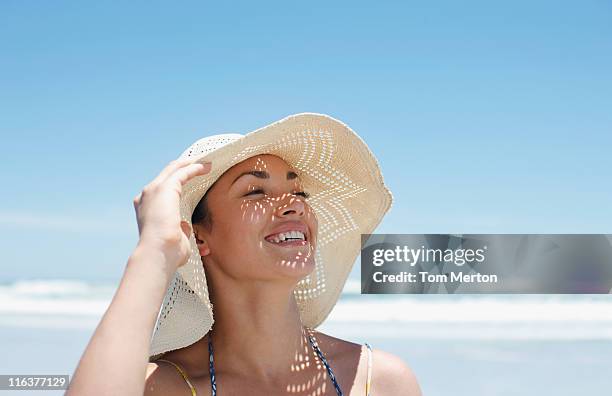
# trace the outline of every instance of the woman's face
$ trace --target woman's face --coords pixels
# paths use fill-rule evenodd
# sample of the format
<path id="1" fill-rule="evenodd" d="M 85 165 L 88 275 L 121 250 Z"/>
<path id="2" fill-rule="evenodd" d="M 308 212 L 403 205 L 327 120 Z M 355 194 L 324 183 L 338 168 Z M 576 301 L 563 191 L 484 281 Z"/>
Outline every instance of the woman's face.
<path id="1" fill-rule="evenodd" d="M 237 164 L 225 172 L 210 189 L 207 195 L 208 209 L 212 218 L 212 226 L 209 230 L 198 224 L 194 225 L 199 249 L 207 267 L 211 266 L 235 279 L 239 278 L 267 280 L 280 278 L 298 280 L 310 273 L 315 265 L 314 255 L 318 226 L 314 211 L 307 202 L 296 170 L 291 168 L 283 159 L 274 155 L 257 155 Z"/>

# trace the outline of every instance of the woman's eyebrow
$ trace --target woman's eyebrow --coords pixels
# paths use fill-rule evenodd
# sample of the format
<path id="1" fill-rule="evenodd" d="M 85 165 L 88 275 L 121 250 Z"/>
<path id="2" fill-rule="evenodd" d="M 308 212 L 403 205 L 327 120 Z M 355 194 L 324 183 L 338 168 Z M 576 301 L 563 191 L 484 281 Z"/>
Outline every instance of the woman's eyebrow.
<path id="1" fill-rule="evenodd" d="M 242 173 L 237 177 L 235 179 L 232 183 L 232 185 L 241 177 L 246 175 L 250 175 L 263 179 L 268 179 L 270 178 L 270 174 L 265 171 L 261 171 L 254 170 L 250 171 L 246 171 Z M 288 171 L 286 176 L 287 180 L 291 180 L 297 178 L 298 176 L 296 172 L 292 171 Z"/>

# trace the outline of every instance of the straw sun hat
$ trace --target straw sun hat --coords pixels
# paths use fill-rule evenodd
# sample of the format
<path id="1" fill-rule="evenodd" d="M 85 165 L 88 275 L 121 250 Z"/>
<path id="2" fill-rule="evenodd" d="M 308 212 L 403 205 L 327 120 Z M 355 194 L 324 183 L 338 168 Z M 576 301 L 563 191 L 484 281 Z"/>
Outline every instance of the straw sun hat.
<path id="1" fill-rule="evenodd" d="M 208 189 L 222 174 L 234 165 L 250 157 L 262 154 L 271 154 L 281 157 L 298 173 L 304 189 L 310 193 L 309 203 L 318 218 L 318 235 L 315 253 L 315 270 L 297 283 L 294 293 L 303 324 L 314 329 L 326 318 L 337 301 L 353 264 L 360 251 L 361 235 L 372 233 L 391 206 L 393 198 L 386 186 L 376 159 L 362 139 L 343 123 L 329 116 L 313 113 L 303 113 L 290 116 L 244 135 L 236 134 L 215 135 L 198 140 L 180 155 L 180 159 L 193 158 L 194 162 L 211 161 L 213 165 L 209 173 L 192 179 L 184 185 L 180 205 L 181 218 L 190 224 L 193 211 Z M 190 345 L 202 338 L 211 329 L 213 322 L 213 311 L 202 261 L 193 235 L 190 236 L 191 254 L 187 262 L 178 269 L 169 285 L 158 316 L 150 344 L 150 359 L 155 359 L 161 353 Z"/>

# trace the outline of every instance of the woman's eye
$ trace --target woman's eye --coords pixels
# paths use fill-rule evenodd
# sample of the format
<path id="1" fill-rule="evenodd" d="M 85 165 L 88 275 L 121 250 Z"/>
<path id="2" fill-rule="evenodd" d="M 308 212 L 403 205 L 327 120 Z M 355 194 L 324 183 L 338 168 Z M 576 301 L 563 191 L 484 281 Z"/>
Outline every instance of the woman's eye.
<path id="1" fill-rule="evenodd" d="M 246 196 L 258 194 L 263 194 L 265 190 L 261 189 L 256 189 L 244 195 Z M 310 197 L 310 195 L 308 192 L 302 191 L 298 191 L 300 192 L 296 192 L 292 193 L 295 195 L 299 195 L 305 198 L 306 199 Z"/>
<path id="2" fill-rule="evenodd" d="M 265 192 L 261 189 L 258 189 L 254 190 L 246 194 L 245 196 L 257 194 L 259 194 Z"/>

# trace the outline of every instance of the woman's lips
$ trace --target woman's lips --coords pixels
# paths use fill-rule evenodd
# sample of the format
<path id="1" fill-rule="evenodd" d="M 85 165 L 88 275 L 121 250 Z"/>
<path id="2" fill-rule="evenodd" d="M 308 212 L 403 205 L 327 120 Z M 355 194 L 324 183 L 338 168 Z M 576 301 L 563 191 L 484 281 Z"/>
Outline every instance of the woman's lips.
<path id="1" fill-rule="evenodd" d="M 268 243 L 273 245 L 287 248 L 290 247 L 298 247 L 309 246 L 309 242 L 305 240 L 290 240 L 277 243 L 271 242 L 266 240 Z"/>
<path id="2" fill-rule="evenodd" d="M 308 241 L 309 239 L 309 231 L 307 225 L 302 221 L 297 221 L 291 220 L 293 221 L 286 221 L 277 225 L 272 231 L 272 233 L 266 236 L 265 239 L 272 237 L 284 232 L 297 231 L 301 232 L 304 236 L 304 239 Z"/>

